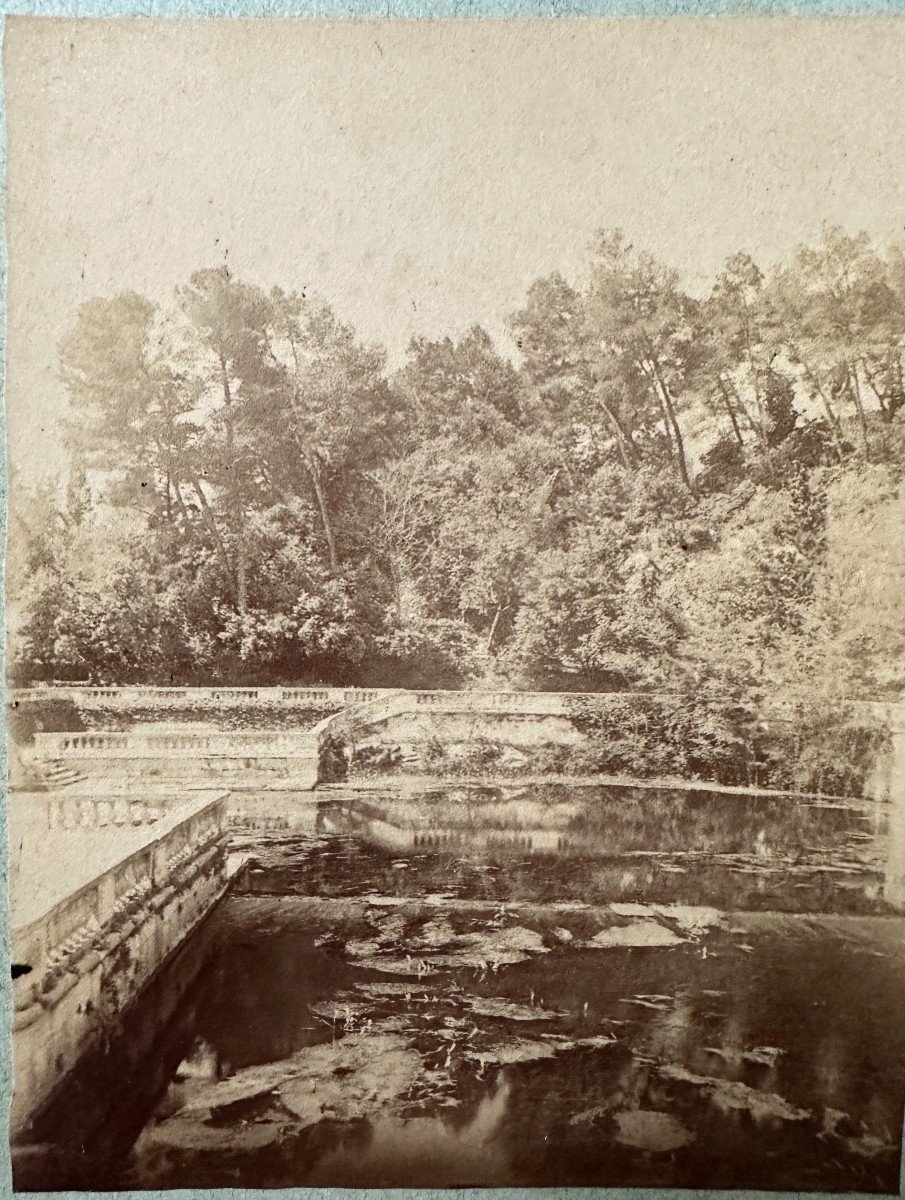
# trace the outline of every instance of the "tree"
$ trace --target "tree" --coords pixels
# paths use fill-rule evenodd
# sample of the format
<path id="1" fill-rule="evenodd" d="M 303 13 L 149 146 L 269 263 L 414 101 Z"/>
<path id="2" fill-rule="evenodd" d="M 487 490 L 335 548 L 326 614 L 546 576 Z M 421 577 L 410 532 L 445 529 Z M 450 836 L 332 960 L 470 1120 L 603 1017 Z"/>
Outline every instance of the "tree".
<path id="1" fill-rule="evenodd" d="M 178 304 L 185 322 L 186 340 L 183 353 L 207 413 L 196 447 L 191 482 L 200 511 L 230 581 L 236 612 L 244 613 L 248 602 L 246 514 L 260 488 L 267 486 L 267 472 L 256 451 L 254 433 L 258 426 L 261 395 L 275 382 L 265 354 L 268 307 L 262 291 L 233 279 L 227 267 L 197 271 L 178 293 Z"/>
<path id="2" fill-rule="evenodd" d="M 701 371 L 713 408 L 728 415 L 735 439 L 741 447 L 752 437 L 761 448 L 778 445 L 795 425 L 794 389 L 789 379 L 776 366 L 779 348 L 775 339 L 775 316 L 771 310 L 762 272 L 747 254 L 735 254 L 727 259 L 704 308 Z"/>
<path id="3" fill-rule="evenodd" d="M 460 684 L 489 676 L 531 686 L 616 689 L 678 695 L 674 710 L 659 710 L 664 739 L 688 737 L 698 748 L 682 769 L 747 772 L 767 745 L 759 717 L 773 702 L 808 708 L 802 679 L 838 680 L 848 691 L 894 689 L 902 673 L 895 615 L 878 592 L 867 602 L 861 559 L 878 578 L 889 569 L 905 460 L 901 413 L 905 256 L 897 249 L 881 257 L 865 238 L 828 231 L 819 247 L 801 247 L 786 266 L 767 277 L 746 255 L 730 256 L 704 302 L 688 297 L 675 273 L 613 232 L 600 234 L 580 285 L 554 273 L 534 282 L 512 324 L 520 357 L 512 362 L 477 325 L 456 337 L 414 340 L 406 362 L 390 377 L 382 348 L 363 343 L 324 301 L 296 292 L 251 286 L 222 268 L 201 271 L 159 308 L 132 293 L 88 302 L 61 349 L 61 370 L 70 395 L 71 478 L 10 508 L 20 565 L 13 564 L 19 670 L 102 680 L 309 680 Z M 814 745 L 813 720 L 796 726 Z"/>
<path id="4" fill-rule="evenodd" d="M 837 227 L 826 227 L 819 247 L 799 247 L 790 266 L 778 274 L 771 288 L 784 342 L 792 361 L 799 366 L 808 389 L 819 400 L 836 441 L 838 458 L 844 454 L 842 426 L 837 406 L 847 400 L 851 405 L 865 454 L 870 452 L 868 410 L 875 405 L 887 422 L 898 406 L 901 340 L 905 331 L 905 311 L 892 281 L 889 267 L 880 259 L 865 233 L 850 237 Z"/>
<path id="5" fill-rule="evenodd" d="M 631 396 L 647 395 L 659 409 L 671 457 L 686 489 L 694 491 L 679 414 L 679 404 L 697 366 L 699 307 L 680 288 L 677 273 L 659 263 L 648 254 L 635 251 L 619 232 L 599 234 L 584 306 L 585 337 L 598 351 L 598 379 L 611 379 L 614 387 Z"/>
<path id="6" fill-rule="evenodd" d="M 489 443 L 504 445 L 521 425 L 526 399 L 524 383 L 516 369 L 496 349 L 489 335 L 480 326 L 472 326 L 458 342 L 448 338 L 437 341 L 416 338 L 409 348 L 409 363 L 395 376 L 394 384 L 406 401 L 411 420 L 407 435 L 417 443 L 436 438 L 454 438 L 462 447 L 475 448 Z"/>
<path id="7" fill-rule="evenodd" d="M 400 405 L 385 377 L 383 351 L 357 343 L 352 329 L 338 321 L 328 305 L 275 289 L 268 296 L 265 342 L 270 369 L 274 372 L 274 383 L 262 394 L 255 436 L 278 484 L 293 495 L 312 495 L 320 520 L 331 572 L 336 575 L 341 569 L 342 548 L 336 535 L 334 509 L 359 488 L 362 477 L 383 462 L 400 430 Z"/>
<path id="8" fill-rule="evenodd" d="M 128 291 L 109 299 L 92 299 L 81 306 L 73 330 L 60 346 L 60 373 L 69 395 L 70 411 L 66 429 L 68 445 L 75 460 L 104 472 L 111 501 L 165 514 L 173 522 L 181 505 L 179 466 L 192 430 L 190 415 L 197 402 L 197 394 L 175 375 L 167 355 L 166 338 L 157 309 L 141 296 Z"/>
<path id="9" fill-rule="evenodd" d="M 620 376 L 615 362 L 593 339 L 593 331 L 587 323 L 586 298 L 565 282 L 558 274 L 536 281 L 529 289 L 526 306 L 513 316 L 513 326 L 525 364 L 524 369 L 535 389 L 536 399 L 530 414 L 546 436 L 561 446 L 565 465 L 580 471 L 596 469 L 611 446 L 628 469 L 639 466 L 642 455 L 635 436 L 646 420 L 647 394 L 631 386 L 632 380 Z"/>

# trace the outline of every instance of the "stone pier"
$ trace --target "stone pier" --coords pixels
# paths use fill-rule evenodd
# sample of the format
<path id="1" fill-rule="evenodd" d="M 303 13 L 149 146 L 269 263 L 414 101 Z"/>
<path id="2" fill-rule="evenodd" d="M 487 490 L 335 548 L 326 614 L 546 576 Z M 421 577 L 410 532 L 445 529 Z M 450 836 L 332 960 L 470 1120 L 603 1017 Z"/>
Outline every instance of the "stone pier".
<path id="1" fill-rule="evenodd" d="M 889 752 L 878 765 L 870 784 L 872 794 L 889 803 L 887 872 L 884 896 L 892 905 L 905 910 L 905 704 L 879 704 L 872 707 L 875 718 L 889 730 L 890 738 Z"/>

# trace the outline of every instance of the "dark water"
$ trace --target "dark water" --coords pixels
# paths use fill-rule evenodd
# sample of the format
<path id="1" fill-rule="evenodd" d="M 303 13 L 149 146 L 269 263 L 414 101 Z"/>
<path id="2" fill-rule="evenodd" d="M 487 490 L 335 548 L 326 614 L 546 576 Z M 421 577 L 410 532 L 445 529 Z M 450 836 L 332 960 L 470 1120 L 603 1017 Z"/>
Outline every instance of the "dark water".
<path id="1" fill-rule="evenodd" d="M 642 1185 L 897 1192 L 905 1086 L 905 920 L 882 914 L 882 843 L 859 838 L 871 816 L 837 809 L 759 809 L 744 799 L 731 814 L 713 812 L 714 800 L 627 795 L 604 814 L 588 795 L 534 812 L 525 796 L 516 821 L 498 794 L 448 793 L 419 806 L 375 797 L 337 800 L 320 811 L 309 836 L 259 838 L 244 889 L 223 903 L 130 1013 L 108 1048 L 78 1072 L 15 1157 L 20 1188 L 52 1187 Z M 815 913 L 822 896 L 815 874 L 855 885 L 827 894 L 841 913 Z M 631 867 L 635 843 L 647 841 L 653 863 Z M 751 882 L 759 865 L 771 882 L 760 892 Z"/>
<path id="2" fill-rule="evenodd" d="M 596 902 L 636 900 L 714 904 L 731 908 L 806 911 L 882 912 L 887 846 L 885 806 L 792 802 L 787 798 L 639 788 L 577 788 L 560 785 L 444 788 L 405 796 L 377 791 L 348 795 L 319 806 L 314 831 L 330 835 L 318 844 L 304 844 L 305 870 L 290 839 L 254 846 L 263 891 L 355 896 L 370 891 L 399 896 L 433 892 L 501 900 L 526 898 Z"/>

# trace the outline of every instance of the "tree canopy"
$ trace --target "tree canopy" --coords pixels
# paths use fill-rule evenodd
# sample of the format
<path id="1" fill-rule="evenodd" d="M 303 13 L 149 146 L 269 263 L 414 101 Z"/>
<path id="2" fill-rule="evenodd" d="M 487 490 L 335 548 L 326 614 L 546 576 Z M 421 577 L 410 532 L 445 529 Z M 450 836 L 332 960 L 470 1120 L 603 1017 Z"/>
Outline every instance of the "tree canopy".
<path id="1" fill-rule="evenodd" d="M 336 682 L 460 686 L 486 678 L 548 689 L 719 693 L 745 712 L 772 698 L 844 687 L 848 696 L 900 694 L 905 677 L 902 629 L 884 597 L 902 590 L 901 530 L 905 330 L 905 250 L 879 252 L 868 239 L 833 228 L 770 274 L 743 253 L 731 256 L 708 292 L 692 296 L 674 271 L 611 230 L 598 235 L 580 282 L 554 274 L 533 282 L 510 322 L 514 351 L 504 352 L 479 325 L 443 340 L 416 339 L 402 367 L 391 371 L 382 347 L 364 344 L 323 299 L 242 283 L 225 268 L 200 270 L 159 307 L 131 292 L 84 303 L 59 354 L 69 401 L 70 478 L 39 495 L 17 488 L 14 671 L 18 677 L 124 682 Z M 865 554 L 882 565 L 870 576 L 858 566 Z"/>

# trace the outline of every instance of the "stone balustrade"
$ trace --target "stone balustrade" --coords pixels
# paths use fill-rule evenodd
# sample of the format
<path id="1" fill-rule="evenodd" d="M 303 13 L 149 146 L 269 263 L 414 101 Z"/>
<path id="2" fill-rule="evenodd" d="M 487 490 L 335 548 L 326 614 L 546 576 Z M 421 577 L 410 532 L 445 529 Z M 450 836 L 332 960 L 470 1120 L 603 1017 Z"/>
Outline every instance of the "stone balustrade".
<path id="1" fill-rule="evenodd" d="M 178 711 L 182 709 L 260 706 L 266 705 L 284 708 L 304 708 L 322 704 L 337 706 L 374 698 L 388 689 L 372 689 L 325 687 L 164 687 L 142 686 L 102 687 L 75 685 L 38 686 L 16 689 L 9 694 L 9 702 L 20 704 L 50 700 L 68 700 L 83 708 L 109 708 L 127 711 L 134 708 L 147 708 Z"/>
<path id="2" fill-rule="evenodd" d="M 573 711 L 576 701 L 583 699 L 597 699 L 609 695 L 624 697 L 625 693 L 585 693 L 527 692 L 474 690 L 470 691 L 420 691 L 412 693 L 416 708 L 450 713 L 487 712 L 532 715 L 567 715 Z"/>
<path id="3" fill-rule="evenodd" d="M 212 798 L 209 794 L 188 803 L 176 805 L 172 810 L 153 819 L 149 815 L 140 823 L 148 828 L 140 848 L 119 858 L 116 846 L 111 847 L 115 863 L 83 885 L 72 889 L 57 900 L 53 891 L 45 891 L 46 910 L 35 916 L 30 911 L 43 904 L 39 893 L 31 903 L 27 922 L 17 923 L 15 907 L 13 914 L 13 944 L 16 961 L 24 961 L 32 968 L 23 985 L 31 993 L 42 990 L 41 964 L 49 960 L 59 961 L 59 951 L 80 928 L 103 928 L 121 907 L 121 900 L 172 882 L 173 870 L 179 863 L 188 861 L 202 848 L 221 837 L 224 827 L 225 793 Z M 78 843 L 73 843 L 74 858 L 78 858 Z M 65 877 L 65 864 L 60 864 L 60 870 Z"/>
<path id="4" fill-rule="evenodd" d="M 158 802 L 152 802 L 123 795 L 109 797 L 84 794 L 69 796 L 64 793 L 50 795 L 45 802 L 46 826 L 49 830 L 58 829 L 100 829 L 110 826 L 140 826 L 152 824 L 160 820 L 166 810 L 165 806 Z"/>
<path id="5" fill-rule="evenodd" d="M 170 687 L 136 686 L 37 685 L 10 691 L 9 702 L 18 704 L 51 699 L 70 700 L 81 707 L 144 708 L 174 709 L 204 707 L 273 705 L 279 707 L 310 707 L 317 704 L 328 704 L 339 707 L 393 697 L 400 694 L 400 688 L 287 687 Z M 623 692 L 535 692 L 504 690 L 477 689 L 473 690 L 404 690 L 415 706 L 445 711 L 494 711 L 518 713 L 567 714 L 577 701 L 609 697 L 625 701 L 635 694 Z M 881 720 L 902 720 L 903 705 L 898 702 L 850 701 L 855 709 L 875 716 Z M 643 693 L 644 698 L 670 698 L 667 693 Z"/>
<path id="6" fill-rule="evenodd" d="M 197 732 L 165 731 L 144 733 L 122 732 L 36 733 L 35 738 L 35 752 L 39 759 L 52 760 L 72 756 L 142 758 L 173 754 L 183 757 L 304 757 L 311 753 L 311 740 L 308 732 L 277 731 Z"/>
<path id="7" fill-rule="evenodd" d="M 61 860 L 39 889 L 31 872 L 21 885 L 26 891 L 18 902 L 13 888 L 12 960 L 25 970 L 13 983 L 14 1083 L 12 1131 L 21 1131 L 68 1071 L 220 897 L 226 885 L 225 794 L 205 794 L 129 832 L 124 844 L 122 831 L 113 830 L 106 840 L 72 844 L 71 871 L 88 871 L 90 879 L 66 878 L 67 864 Z M 107 861 L 98 869 L 98 850 L 107 851 Z"/>
<path id="8" fill-rule="evenodd" d="M 69 700 L 86 709 L 93 707 L 122 709 L 139 708 L 181 709 L 186 708 L 259 706 L 298 707 L 326 704 L 339 707 L 396 695 L 399 688 L 275 687 L 244 688 L 240 687 L 162 687 L 140 686 L 102 687 L 74 685 L 55 685 L 13 690 L 9 697 L 12 702 L 21 703 L 51 699 Z M 419 706 L 441 708 L 452 705 L 481 709 L 491 708 L 516 712 L 564 712 L 571 700 L 581 696 L 592 697 L 602 693 L 530 692 L 478 690 L 423 690 L 407 692 Z"/>

